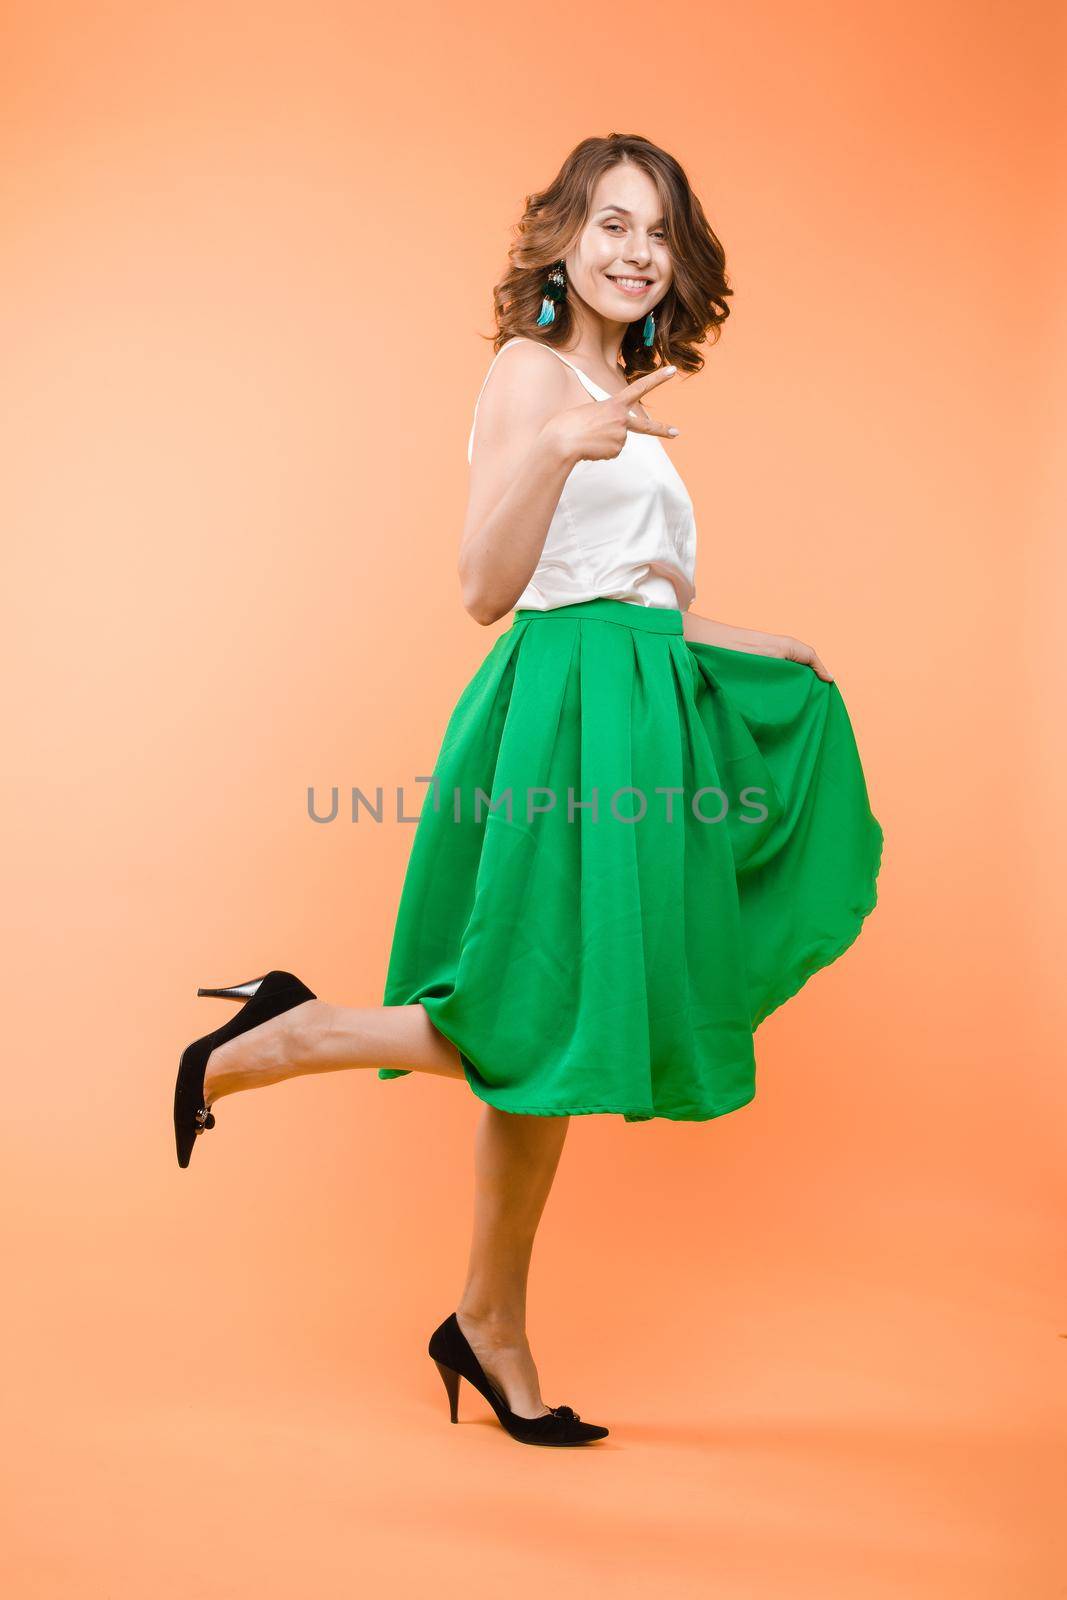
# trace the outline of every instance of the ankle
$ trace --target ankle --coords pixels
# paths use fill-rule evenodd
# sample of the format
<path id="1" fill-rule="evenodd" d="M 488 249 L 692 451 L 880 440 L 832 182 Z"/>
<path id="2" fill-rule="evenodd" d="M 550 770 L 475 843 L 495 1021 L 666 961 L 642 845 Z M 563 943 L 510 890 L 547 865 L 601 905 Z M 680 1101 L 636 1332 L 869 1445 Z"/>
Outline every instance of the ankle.
<path id="1" fill-rule="evenodd" d="M 483 1342 L 496 1348 L 524 1347 L 528 1345 L 524 1312 L 506 1310 L 499 1307 L 488 1307 L 461 1302 L 457 1308 L 458 1317 L 467 1327 L 475 1329 Z"/>
<path id="2" fill-rule="evenodd" d="M 321 1044 L 333 1027 L 336 1008 L 333 1004 L 316 998 L 302 1003 L 285 1014 L 285 1035 L 281 1050 L 291 1075 L 299 1076 L 311 1069 L 321 1051 Z"/>

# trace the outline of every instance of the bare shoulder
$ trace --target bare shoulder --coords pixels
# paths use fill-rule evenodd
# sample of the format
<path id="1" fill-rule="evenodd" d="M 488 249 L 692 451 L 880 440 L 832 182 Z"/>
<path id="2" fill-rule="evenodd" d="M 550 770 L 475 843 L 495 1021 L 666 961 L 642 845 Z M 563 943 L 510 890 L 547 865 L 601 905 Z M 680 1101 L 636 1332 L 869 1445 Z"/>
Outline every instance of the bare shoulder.
<path id="1" fill-rule="evenodd" d="M 496 432 L 498 426 L 506 428 L 523 424 L 541 426 L 548 417 L 563 408 L 572 392 L 571 375 L 566 365 L 550 351 L 531 339 L 521 338 L 501 349 L 486 382 L 478 410 L 478 430 L 491 434 Z"/>

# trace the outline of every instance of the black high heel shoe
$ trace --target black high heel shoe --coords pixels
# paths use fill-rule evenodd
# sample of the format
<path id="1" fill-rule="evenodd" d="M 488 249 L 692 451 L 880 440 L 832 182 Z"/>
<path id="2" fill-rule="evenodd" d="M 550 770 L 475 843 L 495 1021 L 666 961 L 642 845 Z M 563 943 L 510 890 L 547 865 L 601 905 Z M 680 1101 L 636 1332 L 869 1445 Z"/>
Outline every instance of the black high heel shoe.
<path id="1" fill-rule="evenodd" d="M 246 1000 L 244 1006 L 230 1021 L 187 1046 L 181 1054 L 174 1093 L 174 1122 L 178 1164 L 183 1168 L 188 1166 L 196 1136 L 215 1125 L 215 1116 L 204 1103 L 204 1081 L 207 1062 L 214 1048 L 305 1001 L 318 998 L 298 977 L 286 971 L 272 970 L 261 977 L 228 987 L 198 987 L 197 996 L 216 996 Z"/>
<path id="2" fill-rule="evenodd" d="M 454 1311 L 432 1334 L 427 1348 L 444 1382 L 450 1405 L 450 1422 L 457 1423 L 460 1378 L 466 1378 L 492 1406 L 501 1424 L 510 1435 L 523 1443 L 562 1446 L 583 1444 L 608 1436 L 608 1427 L 582 1422 L 578 1413 L 565 1405 L 550 1408 L 548 1413 L 533 1418 L 521 1416 L 511 1411 L 505 1399 L 486 1374 L 462 1330 Z"/>

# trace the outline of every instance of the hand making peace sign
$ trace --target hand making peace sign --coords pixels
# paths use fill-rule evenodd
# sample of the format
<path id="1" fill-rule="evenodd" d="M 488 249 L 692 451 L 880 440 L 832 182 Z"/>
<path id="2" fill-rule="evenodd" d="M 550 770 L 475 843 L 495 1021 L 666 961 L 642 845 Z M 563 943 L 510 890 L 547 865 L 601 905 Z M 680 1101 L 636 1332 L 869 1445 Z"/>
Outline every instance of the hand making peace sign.
<path id="1" fill-rule="evenodd" d="M 619 455 L 625 444 L 627 431 L 674 438 L 680 430 L 650 416 L 642 403 L 644 396 L 676 374 L 676 367 L 668 366 L 636 379 L 618 394 L 602 400 L 591 400 L 557 413 L 547 425 L 560 439 L 567 454 L 573 461 L 610 459 Z"/>

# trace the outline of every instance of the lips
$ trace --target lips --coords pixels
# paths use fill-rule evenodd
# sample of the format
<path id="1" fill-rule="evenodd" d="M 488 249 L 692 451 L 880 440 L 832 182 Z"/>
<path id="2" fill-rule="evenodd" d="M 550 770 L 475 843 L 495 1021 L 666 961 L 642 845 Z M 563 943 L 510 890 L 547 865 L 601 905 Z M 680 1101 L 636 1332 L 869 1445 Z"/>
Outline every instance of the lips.
<path id="1" fill-rule="evenodd" d="M 643 296 L 651 286 L 651 281 L 638 276 L 618 275 L 605 274 L 608 278 L 620 292 L 635 298 Z"/>

